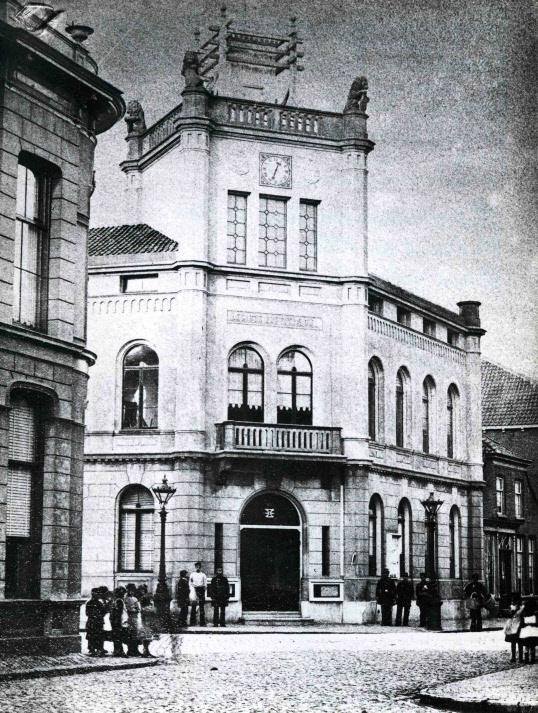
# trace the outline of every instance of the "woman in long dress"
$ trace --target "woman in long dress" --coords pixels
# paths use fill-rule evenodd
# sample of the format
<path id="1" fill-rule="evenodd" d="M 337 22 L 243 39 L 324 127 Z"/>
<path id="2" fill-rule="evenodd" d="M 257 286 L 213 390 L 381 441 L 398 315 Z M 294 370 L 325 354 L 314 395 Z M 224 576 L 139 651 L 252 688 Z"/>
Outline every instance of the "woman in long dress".
<path id="1" fill-rule="evenodd" d="M 137 596 L 137 589 L 135 584 L 127 584 L 127 594 L 124 601 L 128 619 L 127 623 L 128 639 L 128 647 L 127 656 L 140 656 L 138 646 L 143 637 L 141 617 L 141 607 L 140 602 Z"/>
<path id="2" fill-rule="evenodd" d="M 159 638 L 159 619 L 155 607 L 153 598 L 150 594 L 146 594 L 141 598 L 142 638 L 143 650 L 142 657 L 153 657 L 149 650 L 149 646 L 152 641 Z"/>

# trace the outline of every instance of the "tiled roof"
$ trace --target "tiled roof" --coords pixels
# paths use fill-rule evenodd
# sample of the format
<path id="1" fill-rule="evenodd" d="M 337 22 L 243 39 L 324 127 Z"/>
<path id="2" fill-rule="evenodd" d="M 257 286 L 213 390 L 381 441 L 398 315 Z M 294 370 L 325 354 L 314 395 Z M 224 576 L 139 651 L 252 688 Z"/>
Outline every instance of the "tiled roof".
<path id="1" fill-rule="evenodd" d="M 463 326 L 465 324 L 461 316 L 457 313 L 431 302 L 381 278 L 374 274 L 370 273 L 369 278 L 373 288 L 377 288 L 386 292 L 395 297 L 403 300 L 425 311 L 438 316 L 453 323 L 459 324 Z"/>
<path id="2" fill-rule="evenodd" d="M 174 251 L 178 249 L 178 243 L 146 224 L 130 224 L 110 227 L 102 227 L 90 229 L 88 239 L 88 252 L 90 256 L 98 256 L 141 253 L 153 253 Z"/>
<path id="3" fill-rule="evenodd" d="M 527 377 L 511 372 L 504 368 L 483 359 L 482 364 L 482 418 L 484 427 L 493 426 L 521 426 L 538 424 L 538 383 Z"/>
<path id="4" fill-rule="evenodd" d="M 523 460 L 516 454 L 487 436 L 483 436 L 482 441 L 483 448 L 484 454 L 498 455 L 516 459 Z"/>

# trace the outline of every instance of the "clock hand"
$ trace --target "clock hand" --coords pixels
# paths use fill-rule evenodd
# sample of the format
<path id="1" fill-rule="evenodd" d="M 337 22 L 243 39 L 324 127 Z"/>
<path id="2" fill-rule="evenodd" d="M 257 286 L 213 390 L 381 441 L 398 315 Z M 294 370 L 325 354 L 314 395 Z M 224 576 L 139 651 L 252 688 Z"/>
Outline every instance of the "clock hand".
<path id="1" fill-rule="evenodd" d="M 277 163 L 274 171 L 271 177 L 271 181 L 272 180 L 274 179 L 277 172 L 279 168 L 280 163 Z"/>

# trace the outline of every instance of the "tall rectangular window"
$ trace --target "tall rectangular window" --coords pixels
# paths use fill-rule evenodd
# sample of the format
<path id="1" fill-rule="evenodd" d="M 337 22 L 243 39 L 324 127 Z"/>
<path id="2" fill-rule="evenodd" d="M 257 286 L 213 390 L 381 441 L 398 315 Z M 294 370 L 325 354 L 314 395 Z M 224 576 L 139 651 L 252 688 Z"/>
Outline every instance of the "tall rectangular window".
<path id="1" fill-rule="evenodd" d="M 527 594 L 536 594 L 535 560 L 536 552 L 536 542 L 534 537 L 528 537 L 527 566 Z"/>
<path id="2" fill-rule="evenodd" d="M 259 215 L 259 223 L 258 264 L 262 267 L 269 267 L 286 268 L 287 220 L 287 208 L 285 199 L 260 196 Z"/>
<path id="3" fill-rule="evenodd" d="M 223 566 L 223 523 L 215 523 L 214 528 L 214 566 L 215 570 L 219 567 Z"/>
<path id="4" fill-rule="evenodd" d="M 427 318 L 423 318 L 423 333 L 429 336 L 434 337 L 436 336 L 436 326 L 435 322 Z"/>
<path id="5" fill-rule="evenodd" d="M 411 323 L 411 313 L 409 310 L 399 306 L 397 306 L 397 322 L 407 327 L 409 327 Z"/>
<path id="6" fill-rule="evenodd" d="M 517 535 L 516 540 L 516 556 L 515 560 L 516 570 L 516 590 L 521 593 L 523 585 L 523 550 L 524 544 L 523 537 Z"/>
<path id="7" fill-rule="evenodd" d="M 322 526 L 322 576 L 330 576 L 330 526 Z"/>
<path id="8" fill-rule="evenodd" d="M 227 232 L 227 263 L 244 265 L 246 261 L 247 210 L 247 196 L 244 194 L 229 192 L 228 197 Z"/>
<path id="9" fill-rule="evenodd" d="M 500 476 L 496 476 L 496 506 L 498 514 L 505 514 L 505 498 L 504 477 Z"/>
<path id="10" fill-rule="evenodd" d="M 17 178 L 16 215 L 13 275 L 13 321 L 31 327 L 42 327 L 45 319 L 46 287 L 46 255 L 48 248 L 48 237 L 47 232 L 49 215 L 50 191 L 50 181 L 23 163 L 19 163 Z"/>
<path id="11" fill-rule="evenodd" d="M 317 239 L 318 207 L 316 203 L 307 201 L 300 201 L 300 258 L 299 269 L 302 271 L 308 271 L 313 272 L 317 271 Z"/>
<path id="12" fill-rule="evenodd" d="M 523 484 L 522 480 L 516 479 L 514 483 L 514 499 L 515 513 L 515 517 L 521 519 L 523 518 Z"/>

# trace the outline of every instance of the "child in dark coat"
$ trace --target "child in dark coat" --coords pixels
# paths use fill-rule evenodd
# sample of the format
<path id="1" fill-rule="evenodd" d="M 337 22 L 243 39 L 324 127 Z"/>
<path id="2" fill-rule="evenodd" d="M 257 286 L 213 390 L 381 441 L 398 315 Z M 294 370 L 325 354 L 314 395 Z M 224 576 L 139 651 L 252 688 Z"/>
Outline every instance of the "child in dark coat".
<path id="1" fill-rule="evenodd" d="M 103 640 L 104 618 L 107 611 L 106 607 L 100 596 L 100 591 L 98 587 L 91 590 L 91 598 L 86 604 L 85 610 L 87 618 L 86 625 L 86 636 L 88 643 L 88 652 L 90 656 L 105 656 L 106 654 L 103 645 Z"/>

